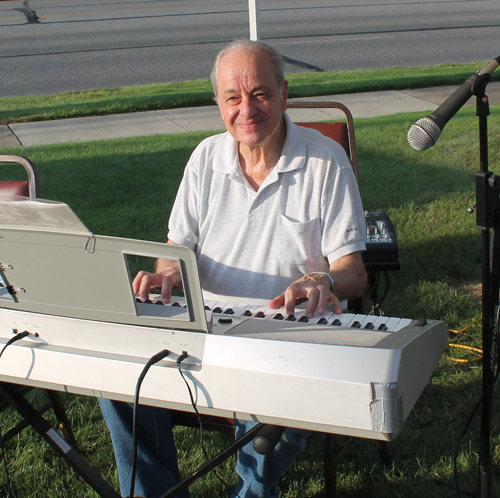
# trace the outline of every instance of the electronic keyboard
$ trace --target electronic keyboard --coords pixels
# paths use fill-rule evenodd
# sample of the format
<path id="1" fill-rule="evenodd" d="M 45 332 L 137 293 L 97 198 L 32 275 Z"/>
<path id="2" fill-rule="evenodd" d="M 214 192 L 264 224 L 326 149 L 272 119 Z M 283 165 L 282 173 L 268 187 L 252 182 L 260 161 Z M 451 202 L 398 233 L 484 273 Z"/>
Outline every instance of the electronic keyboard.
<path id="1" fill-rule="evenodd" d="M 65 204 L 42 201 L 0 202 L 0 344 L 4 344 L 18 333 L 28 331 L 28 336 L 7 347 L 0 359 L 0 380 L 74 393 L 127 401 L 133 400 L 138 379 L 147 361 L 158 352 L 167 350 L 169 354 L 150 369 L 142 384 L 140 403 L 193 412 L 188 391 L 178 369 L 182 369 L 193 392 L 199 413 L 258 421 L 265 423 L 390 441 L 398 434 L 447 346 L 447 332 L 443 321 L 328 313 L 307 320 L 300 309 L 292 316 L 267 308 L 263 302 L 244 303 L 238 298 L 210 301 L 204 300 L 194 253 L 186 247 L 95 235 L 89 232 Z M 150 303 L 137 302 L 132 292 L 130 262 L 136 257 L 173 259 L 179 262 L 185 294 L 164 305 L 158 296 L 151 295 Z"/>

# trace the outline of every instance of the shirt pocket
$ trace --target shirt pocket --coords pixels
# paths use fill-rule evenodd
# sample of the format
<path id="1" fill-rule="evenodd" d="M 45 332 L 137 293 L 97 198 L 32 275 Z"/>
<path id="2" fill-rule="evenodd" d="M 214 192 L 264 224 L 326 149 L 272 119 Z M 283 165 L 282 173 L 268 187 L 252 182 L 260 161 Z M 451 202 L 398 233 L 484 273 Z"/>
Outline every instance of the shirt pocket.
<path id="1" fill-rule="evenodd" d="M 305 222 L 297 222 L 289 220 L 286 216 L 279 214 L 277 222 L 277 242 L 276 247 L 278 260 L 282 263 L 295 266 L 308 266 L 312 263 L 323 260 L 321 252 L 320 220 L 315 218 Z"/>

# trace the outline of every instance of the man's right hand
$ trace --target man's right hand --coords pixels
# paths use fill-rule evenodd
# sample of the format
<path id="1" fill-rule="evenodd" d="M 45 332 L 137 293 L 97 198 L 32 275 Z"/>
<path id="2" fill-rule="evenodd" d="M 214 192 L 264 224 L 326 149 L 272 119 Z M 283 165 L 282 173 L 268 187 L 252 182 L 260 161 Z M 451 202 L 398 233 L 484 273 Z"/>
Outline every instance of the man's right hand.
<path id="1" fill-rule="evenodd" d="M 173 288 L 182 288 L 182 280 L 178 263 L 173 261 L 165 260 L 158 260 L 157 267 L 157 273 L 153 273 L 141 271 L 137 274 L 132 283 L 132 289 L 135 296 L 137 296 L 144 302 L 148 300 L 151 289 L 160 289 L 162 301 L 167 304 L 170 300 Z"/>

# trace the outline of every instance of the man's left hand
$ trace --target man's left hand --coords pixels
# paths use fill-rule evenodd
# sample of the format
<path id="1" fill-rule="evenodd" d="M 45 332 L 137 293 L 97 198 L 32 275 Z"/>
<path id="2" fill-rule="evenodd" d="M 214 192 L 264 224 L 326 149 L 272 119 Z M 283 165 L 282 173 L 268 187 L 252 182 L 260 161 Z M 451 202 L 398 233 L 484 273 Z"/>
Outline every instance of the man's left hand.
<path id="1" fill-rule="evenodd" d="M 269 302 L 268 306 L 273 309 L 284 306 L 285 310 L 288 315 L 293 315 L 295 311 L 295 305 L 307 299 L 307 305 L 305 313 L 308 318 L 312 318 L 316 314 L 325 314 L 327 303 L 331 303 L 336 314 L 342 314 L 342 308 L 339 300 L 330 290 L 330 281 L 326 276 L 319 273 L 313 273 L 306 275 L 293 283 L 286 289 L 284 293 L 278 296 Z"/>

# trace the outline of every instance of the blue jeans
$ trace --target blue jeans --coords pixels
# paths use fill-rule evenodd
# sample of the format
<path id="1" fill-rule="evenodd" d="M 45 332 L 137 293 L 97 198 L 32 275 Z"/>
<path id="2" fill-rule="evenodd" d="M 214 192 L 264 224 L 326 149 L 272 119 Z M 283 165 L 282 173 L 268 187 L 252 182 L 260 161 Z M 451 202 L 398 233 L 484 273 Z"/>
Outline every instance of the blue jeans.
<path id="1" fill-rule="evenodd" d="M 135 494 L 148 498 L 160 498 L 180 480 L 169 410 L 141 405 L 139 409 L 138 448 L 137 468 L 135 484 Z M 275 498 L 279 496 L 276 487 L 277 483 L 300 452 L 304 449 L 309 431 L 288 428 L 284 432 L 280 441 L 270 455 L 260 455 L 255 451 L 251 442 L 239 450 L 236 470 L 239 475 L 239 480 L 230 498 Z M 130 489 L 132 458 L 132 418 L 133 408 L 131 404 L 103 399 L 99 399 L 102 412 L 111 434 L 119 476 L 121 493 L 124 497 L 128 496 Z M 235 419 L 236 439 L 256 424 Z M 190 493 L 186 490 L 178 496 L 182 498 L 188 498 Z"/>
<path id="2" fill-rule="evenodd" d="M 236 470 L 239 475 L 239 479 L 231 498 L 279 498 L 276 485 L 297 456 L 305 448 L 307 436 L 312 432 L 298 429 L 287 428 L 283 433 L 280 440 L 274 449 L 267 455 L 261 455 L 255 451 L 251 442 L 239 450 Z M 255 426 L 256 422 L 249 422 L 235 419 L 236 433 L 236 438 L 240 437 L 248 430 Z"/>
<path id="3" fill-rule="evenodd" d="M 160 498 L 170 489 L 180 481 L 177 459 L 177 454 L 173 437 L 169 410 L 141 405 L 138 412 L 138 428 L 137 467 L 134 494 L 148 498 Z M 133 404 L 120 402 L 100 398 L 99 403 L 106 423 L 110 431 L 117 465 L 121 493 L 125 497 L 129 496 L 131 479 L 132 456 L 133 414 Z M 187 490 L 179 497 L 190 498 Z"/>

